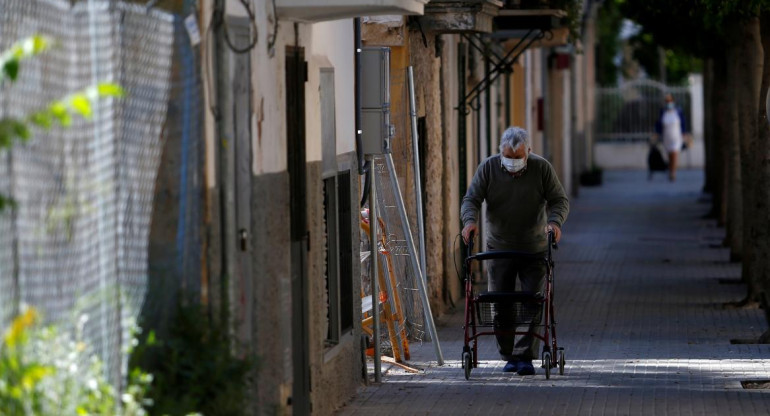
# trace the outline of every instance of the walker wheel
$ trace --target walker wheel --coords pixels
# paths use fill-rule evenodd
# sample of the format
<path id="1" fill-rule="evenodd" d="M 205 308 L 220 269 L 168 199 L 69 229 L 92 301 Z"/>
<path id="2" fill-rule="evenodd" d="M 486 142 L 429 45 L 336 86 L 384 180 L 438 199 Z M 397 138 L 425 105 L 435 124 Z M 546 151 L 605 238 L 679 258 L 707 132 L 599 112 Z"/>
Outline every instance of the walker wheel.
<path id="1" fill-rule="evenodd" d="M 560 348 L 557 353 L 558 364 L 559 372 L 560 375 L 564 375 L 565 361 L 565 354 L 563 348 Z"/>
<path id="2" fill-rule="evenodd" d="M 464 375 L 466 380 L 469 380 L 472 367 L 471 356 L 472 355 L 468 352 L 463 352 L 462 357 L 462 364 L 464 371 Z"/>
<path id="3" fill-rule="evenodd" d="M 550 352 L 547 351 L 542 354 L 543 367 L 545 371 L 545 375 L 546 379 L 550 379 L 550 375 L 552 364 L 552 357 Z"/>

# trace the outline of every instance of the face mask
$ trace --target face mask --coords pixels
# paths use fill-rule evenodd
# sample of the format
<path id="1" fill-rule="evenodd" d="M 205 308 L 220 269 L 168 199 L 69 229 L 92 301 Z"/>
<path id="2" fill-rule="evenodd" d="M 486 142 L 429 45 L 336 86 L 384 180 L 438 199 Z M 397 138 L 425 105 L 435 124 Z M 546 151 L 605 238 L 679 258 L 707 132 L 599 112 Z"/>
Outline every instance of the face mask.
<path id="1" fill-rule="evenodd" d="M 667 108 L 670 109 L 675 109 L 675 105 L 674 102 L 668 102 L 667 104 Z"/>
<path id="2" fill-rule="evenodd" d="M 501 155 L 501 161 L 502 165 L 507 171 L 511 173 L 515 173 L 521 171 L 526 165 L 526 158 L 518 159 L 508 158 Z"/>

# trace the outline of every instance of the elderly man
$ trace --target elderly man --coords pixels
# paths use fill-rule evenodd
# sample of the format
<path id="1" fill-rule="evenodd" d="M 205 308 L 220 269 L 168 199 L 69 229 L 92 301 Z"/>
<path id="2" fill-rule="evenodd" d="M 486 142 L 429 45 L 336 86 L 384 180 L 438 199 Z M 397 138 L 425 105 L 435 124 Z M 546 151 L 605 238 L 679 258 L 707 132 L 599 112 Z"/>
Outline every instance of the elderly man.
<path id="1" fill-rule="evenodd" d="M 464 227 L 462 233 L 466 243 L 476 230 L 482 201 L 487 201 L 487 211 L 488 249 L 493 250 L 511 250 L 535 254 L 547 251 L 547 232 L 552 230 L 557 243 L 561 237 L 561 228 L 567 217 L 569 209 L 568 198 L 552 166 L 544 158 L 531 153 L 527 131 L 518 127 L 510 127 L 501 135 L 500 154 L 489 157 L 480 164 L 462 202 L 461 215 Z M 544 288 L 546 266 L 543 260 L 523 259 L 504 259 L 491 261 L 488 268 L 488 291 L 509 292 L 517 291 L 517 279 L 520 291 L 541 292 Z M 516 336 L 503 334 L 497 336 L 498 350 L 503 360 L 507 361 L 503 371 L 516 372 L 520 375 L 531 375 L 535 373 L 532 360 L 537 358 L 539 340 L 531 335 Z M 531 324 L 529 328 L 531 334 L 535 324 Z"/>

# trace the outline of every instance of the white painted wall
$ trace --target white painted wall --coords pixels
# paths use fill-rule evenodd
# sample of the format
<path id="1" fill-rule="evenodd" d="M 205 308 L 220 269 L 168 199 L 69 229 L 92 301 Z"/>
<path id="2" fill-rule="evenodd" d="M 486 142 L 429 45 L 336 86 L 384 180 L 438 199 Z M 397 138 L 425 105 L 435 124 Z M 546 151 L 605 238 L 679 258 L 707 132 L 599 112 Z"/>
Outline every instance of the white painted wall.
<path id="1" fill-rule="evenodd" d="M 261 40 L 251 52 L 252 80 L 253 96 L 252 133 L 253 162 L 252 169 L 254 174 L 262 174 L 286 171 L 286 146 L 284 73 L 285 45 L 294 43 L 294 28 L 292 24 L 280 23 L 273 53 L 267 50 L 267 40 L 273 33 L 272 7 L 266 3 L 254 8 L 257 36 Z M 213 114 L 208 110 L 217 98 L 210 95 L 216 94 L 215 76 L 211 72 L 213 68 L 214 38 L 205 36 L 208 31 L 209 18 L 205 18 L 202 24 L 204 58 L 203 76 L 209 86 L 203 89 L 206 99 L 205 123 L 206 161 L 206 180 L 209 187 L 216 187 L 216 146 L 221 145 L 218 141 Z M 246 17 L 242 6 L 236 0 L 227 0 L 227 15 L 242 17 Z M 210 17 L 213 1 L 202 1 L 201 15 Z"/>
<path id="2" fill-rule="evenodd" d="M 532 77 L 533 71 L 531 67 L 531 63 L 533 60 L 531 50 L 527 50 L 523 55 L 524 60 L 523 63 L 523 68 L 525 72 L 525 124 L 524 128 L 533 136 L 535 124 L 534 123 L 535 118 L 534 117 L 533 108 L 536 109 L 536 104 L 533 89 L 533 81 Z"/>
<path id="3" fill-rule="evenodd" d="M 308 161 L 321 159 L 320 91 L 319 76 L 320 68 L 331 65 L 334 69 L 335 77 L 336 151 L 338 155 L 355 151 L 355 108 L 354 85 L 355 74 L 354 61 L 354 19 L 344 19 L 340 20 L 313 24 L 310 29 L 306 53 L 309 58 L 309 80 L 306 91 L 307 121 L 307 153 Z"/>
<path id="4" fill-rule="evenodd" d="M 287 167 L 285 96 L 285 47 L 296 43 L 305 48 L 305 57 L 308 62 L 309 78 L 306 88 L 306 151 L 308 162 L 321 160 L 319 73 L 321 67 L 334 66 L 335 76 L 337 155 L 355 151 L 354 116 L 354 39 L 353 20 L 349 19 L 313 24 L 299 24 L 296 35 L 293 22 L 279 22 L 278 35 L 273 52 L 267 50 L 267 41 L 273 34 L 273 7 L 266 2 L 254 9 L 258 37 L 260 41 L 251 53 L 252 59 L 253 110 L 252 121 L 253 173 L 256 175 L 286 171 Z M 208 186 L 214 186 L 216 177 L 215 148 L 217 144 L 212 112 L 206 111 L 206 153 L 213 156 L 207 158 L 206 174 Z M 236 0 L 227 0 L 227 14 L 235 16 L 245 16 L 242 6 Z M 211 2 L 202 2 L 202 16 L 210 16 Z M 210 104 L 209 93 L 215 93 L 214 88 L 208 88 L 206 94 Z M 203 27 L 201 32 L 206 33 L 207 28 Z M 204 66 L 204 72 L 210 70 Z"/>
<path id="5" fill-rule="evenodd" d="M 542 50 L 538 48 L 529 50 L 529 59 L 527 60 L 528 74 L 531 82 L 527 84 L 531 91 L 530 95 L 531 99 L 530 112 L 531 122 L 529 131 L 531 136 L 532 147 L 532 151 L 540 155 L 544 155 L 544 131 L 538 131 L 538 100 L 542 98 L 544 93 L 543 88 L 543 83 Z"/>
<path id="6" fill-rule="evenodd" d="M 256 175 L 281 172 L 287 170 L 286 126 L 285 103 L 285 45 L 293 45 L 295 41 L 294 28 L 292 24 L 280 24 L 278 36 L 272 55 L 266 48 L 266 41 L 259 43 L 252 53 L 252 87 L 254 92 L 252 107 L 254 111 L 252 118 L 252 145 L 254 153 L 252 171 Z M 272 34 L 272 24 L 268 24 L 268 12 L 262 8 L 257 7 L 257 26 L 260 39 L 265 40 Z M 272 9 L 269 16 L 272 20 Z"/>

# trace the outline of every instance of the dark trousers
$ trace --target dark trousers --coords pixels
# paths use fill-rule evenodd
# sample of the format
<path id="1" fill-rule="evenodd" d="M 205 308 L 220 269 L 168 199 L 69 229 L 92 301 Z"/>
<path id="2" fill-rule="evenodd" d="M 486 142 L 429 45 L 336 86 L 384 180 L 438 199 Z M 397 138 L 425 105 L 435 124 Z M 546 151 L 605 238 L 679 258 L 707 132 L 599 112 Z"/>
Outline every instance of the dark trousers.
<path id="1" fill-rule="evenodd" d="M 500 334 L 496 335 L 499 352 L 503 360 L 533 360 L 538 358 L 539 340 L 531 334 L 536 332 L 542 317 L 542 305 L 523 304 L 524 314 L 537 316 L 533 319 L 525 323 L 516 316 L 516 312 L 513 307 L 506 308 L 506 305 L 498 305 L 496 309 L 500 319 L 496 319 L 496 329 L 530 333 L 526 335 Z M 488 268 L 488 290 L 496 292 L 509 292 L 520 291 L 538 293 L 543 293 L 547 268 L 544 260 L 538 256 L 537 258 L 501 259 L 490 260 Z"/>

